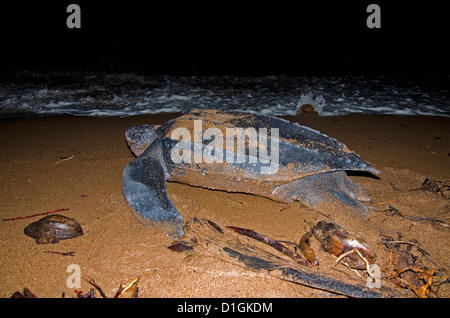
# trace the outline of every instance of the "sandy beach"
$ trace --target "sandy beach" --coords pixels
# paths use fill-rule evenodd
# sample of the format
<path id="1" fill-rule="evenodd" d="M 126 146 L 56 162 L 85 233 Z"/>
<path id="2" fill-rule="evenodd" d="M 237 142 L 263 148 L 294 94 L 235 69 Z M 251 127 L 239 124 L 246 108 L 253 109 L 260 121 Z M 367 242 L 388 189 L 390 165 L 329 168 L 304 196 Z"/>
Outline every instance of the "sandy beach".
<path id="1" fill-rule="evenodd" d="M 257 272 L 202 252 L 187 255 L 169 250 L 173 239 L 159 230 L 141 225 L 122 194 L 122 173 L 125 166 L 134 158 L 125 141 L 124 134 L 127 128 L 139 124 L 162 124 L 176 113 L 122 118 L 112 117 L 68 117 L 0 120 L 0 199 L 0 220 L 68 208 L 60 214 L 76 219 L 83 228 L 84 235 L 54 244 L 38 244 L 31 238 L 24 235 L 23 228 L 41 217 L 0 222 L 0 297 L 8 297 L 26 287 L 39 297 L 76 297 L 75 289 L 87 293 L 91 287 L 86 281 L 93 278 L 108 296 L 113 296 L 121 283 L 128 283 L 141 274 L 138 297 L 335 297 L 328 292 L 281 280 L 264 272 Z M 318 130 L 342 142 L 382 172 L 377 178 L 357 175 L 350 177 L 366 189 L 373 199 L 368 205 L 371 215 L 367 222 L 347 217 L 335 216 L 341 225 L 362 236 L 377 253 L 377 263 L 382 269 L 389 266 L 390 253 L 379 241 L 381 231 L 397 239 L 400 232 L 402 241 L 413 241 L 425 251 L 429 259 L 447 269 L 450 265 L 450 227 L 449 201 L 444 194 L 418 190 L 425 178 L 442 181 L 450 179 L 450 118 L 425 116 L 353 115 L 338 117 L 321 117 L 311 114 L 301 114 L 287 119 Z M 206 218 L 218 223 L 252 229 L 278 240 L 298 241 L 308 228 L 307 222 L 316 222 L 323 219 L 323 215 L 306 210 L 300 203 L 283 204 L 252 195 L 209 190 L 176 183 L 168 183 L 169 196 L 185 219 Z M 357 275 L 343 266 L 339 272 L 332 269 L 334 258 L 321 250 L 317 241 L 311 241 L 320 263 L 319 270 L 338 277 L 349 276 L 356 280 Z M 81 288 L 69 288 L 67 266 L 77 264 L 81 271 Z M 403 215 L 439 219 L 442 223 L 414 220 L 383 212 L 390 205 Z M 437 296 L 450 298 L 450 285 L 441 284 Z M 437 266 L 422 257 L 421 261 L 430 268 Z M 75 251 L 74 256 L 66 256 L 46 251 L 64 253 Z M 416 297 L 409 290 L 407 296 Z"/>

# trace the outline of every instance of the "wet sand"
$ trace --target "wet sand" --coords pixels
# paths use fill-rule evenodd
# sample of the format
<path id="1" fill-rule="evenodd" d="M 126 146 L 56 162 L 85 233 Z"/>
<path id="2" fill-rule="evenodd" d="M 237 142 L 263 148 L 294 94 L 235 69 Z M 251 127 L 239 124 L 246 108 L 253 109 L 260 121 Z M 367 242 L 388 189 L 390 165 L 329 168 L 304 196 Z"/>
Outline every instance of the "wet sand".
<path id="1" fill-rule="evenodd" d="M 28 288 L 39 297 L 61 297 L 63 291 L 67 297 L 76 297 L 75 289 L 88 292 L 91 287 L 85 280 L 93 278 L 108 296 L 113 296 L 120 284 L 130 282 L 140 274 L 139 297 L 331 297 L 330 293 L 277 279 L 264 272 L 256 272 L 203 252 L 188 255 L 167 250 L 173 239 L 161 231 L 140 224 L 122 195 L 122 170 L 133 158 L 125 142 L 124 133 L 128 127 L 145 123 L 161 124 L 175 114 L 164 114 L 125 118 L 64 117 L 4 120 L 0 122 L 0 199 L 0 220 L 66 208 L 60 214 L 77 219 L 84 231 L 84 235 L 55 244 L 37 244 L 23 233 L 23 228 L 41 217 L 0 222 L 1 297 L 8 297 L 14 292 Z M 448 267 L 450 263 L 450 229 L 440 224 L 412 220 L 380 212 L 390 204 L 404 215 L 436 218 L 450 224 L 449 201 L 440 194 L 417 190 L 426 177 L 436 180 L 448 180 L 450 176 L 450 118 L 411 116 L 356 115 L 338 117 L 321 117 L 307 113 L 286 119 L 316 129 L 344 143 L 381 172 L 378 178 L 366 176 L 350 176 L 353 180 L 364 187 L 372 197 L 370 219 L 364 223 L 352 217 L 336 216 L 341 225 L 361 235 L 378 254 L 377 264 L 383 269 L 389 264 L 389 252 L 378 242 L 380 230 L 391 233 L 400 232 L 403 241 L 414 241 L 428 253 L 431 260 Z M 297 241 L 308 228 L 307 223 L 323 219 L 322 215 L 304 208 L 300 203 L 284 204 L 251 195 L 210 190 L 173 183 L 168 183 L 169 195 L 186 220 L 196 217 L 209 219 L 221 224 L 250 228 L 278 240 Z M 339 272 L 330 269 L 335 259 L 320 250 L 317 240 L 311 244 L 316 251 L 320 264 L 320 270 L 332 275 Z M 69 264 L 77 264 L 81 270 L 81 288 L 69 288 L 66 281 L 72 273 L 65 272 Z M 450 297 L 448 284 L 442 284 L 438 296 Z M 75 256 L 65 256 L 44 251 L 63 252 L 75 251 Z M 342 266 L 346 276 L 355 274 Z"/>

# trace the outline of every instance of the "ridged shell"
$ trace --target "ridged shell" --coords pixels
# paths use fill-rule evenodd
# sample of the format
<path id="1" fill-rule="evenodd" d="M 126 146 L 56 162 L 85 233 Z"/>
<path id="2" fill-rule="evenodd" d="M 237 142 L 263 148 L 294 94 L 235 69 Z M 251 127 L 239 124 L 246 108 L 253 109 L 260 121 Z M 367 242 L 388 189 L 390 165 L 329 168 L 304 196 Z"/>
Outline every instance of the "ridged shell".
<path id="1" fill-rule="evenodd" d="M 45 216 L 39 220 L 28 225 L 24 230 L 24 234 L 37 240 L 35 241 L 40 244 L 57 243 L 61 240 L 69 239 L 74 238 L 84 233 L 81 227 L 75 219 L 56 214 L 53 215 Z"/>

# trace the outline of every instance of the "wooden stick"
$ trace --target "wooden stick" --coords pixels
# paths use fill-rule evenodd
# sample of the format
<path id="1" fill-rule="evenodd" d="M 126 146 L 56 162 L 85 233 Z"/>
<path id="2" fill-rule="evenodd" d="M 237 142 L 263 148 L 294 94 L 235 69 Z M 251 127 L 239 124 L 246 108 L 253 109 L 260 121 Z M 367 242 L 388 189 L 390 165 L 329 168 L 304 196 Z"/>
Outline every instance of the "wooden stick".
<path id="1" fill-rule="evenodd" d="M 41 213 L 31 215 L 27 216 L 23 216 L 11 218 L 3 219 L 0 221 L 11 221 L 20 219 L 24 219 L 31 218 L 36 216 L 40 216 L 54 213 L 64 211 L 68 211 L 69 209 L 67 208 L 63 208 L 65 209 L 59 209 L 51 211 L 49 211 Z"/>
<path id="2" fill-rule="evenodd" d="M 73 159 L 74 157 L 74 155 L 71 156 L 66 158 L 63 158 L 56 162 L 56 164 L 59 164 L 61 162 Z"/>
<path id="3" fill-rule="evenodd" d="M 258 233 L 254 230 L 241 228 L 232 226 L 225 226 L 228 228 L 238 233 L 252 238 L 269 245 L 284 254 L 287 255 L 298 262 L 298 263 L 302 265 L 309 266 L 308 261 L 304 259 L 297 253 L 289 249 L 277 241 Z"/>

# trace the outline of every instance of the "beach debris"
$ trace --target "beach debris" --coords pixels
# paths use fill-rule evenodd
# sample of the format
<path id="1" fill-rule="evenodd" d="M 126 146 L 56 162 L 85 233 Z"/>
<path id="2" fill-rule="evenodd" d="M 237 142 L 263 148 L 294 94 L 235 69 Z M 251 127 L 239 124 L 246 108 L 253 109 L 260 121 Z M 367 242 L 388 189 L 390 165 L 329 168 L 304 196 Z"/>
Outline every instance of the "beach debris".
<path id="1" fill-rule="evenodd" d="M 189 242 L 182 241 L 178 241 L 167 247 L 171 250 L 177 252 L 184 252 L 191 251 L 195 248 L 193 246 L 189 244 Z"/>
<path id="2" fill-rule="evenodd" d="M 122 282 L 113 298 L 126 298 L 126 295 L 128 295 L 128 298 L 138 298 L 138 288 L 137 286 L 141 276 L 137 276 L 134 280 L 125 286 L 124 287 Z M 99 292 L 102 298 L 108 298 L 106 294 L 102 290 L 95 282 L 93 279 L 87 281 L 92 287 L 89 292 L 83 295 L 81 291 L 75 291 L 78 298 L 96 298 L 95 293 L 95 289 Z"/>
<path id="3" fill-rule="evenodd" d="M 129 297 L 132 298 L 138 298 L 138 289 L 137 285 L 139 281 L 141 276 L 138 276 L 138 277 L 128 284 L 124 286 L 120 285 L 118 290 L 115 295 L 114 298 L 124 298 L 124 296 L 128 291 L 129 293 Z"/>
<path id="4" fill-rule="evenodd" d="M 73 155 L 69 157 L 65 156 L 60 157 L 60 158 L 61 159 L 54 163 L 57 164 L 58 164 L 64 161 L 70 160 L 74 158 L 74 155 Z"/>
<path id="5" fill-rule="evenodd" d="M 310 243 L 311 245 L 310 240 L 313 235 L 311 231 L 307 231 L 301 238 L 298 245 L 303 255 L 309 262 L 311 267 L 319 265 L 319 264 L 316 258 L 314 250 L 311 248 Z"/>
<path id="6" fill-rule="evenodd" d="M 405 267 L 388 278 L 394 278 L 399 277 L 401 274 L 403 278 L 399 278 L 399 281 L 407 286 L 420 298 L 427 298 L 427 296 L 430 291 L 432 284 L 433 277 L 435 270 L 433 269 L 430 270 L 412 267 Z M 408 273 L 408 275 L 402 275 L 403 273 Z M 419 282 L 423 279 L 424 283 Z M 400 283 L 398 285 L 403 287 Z"/>
<path id="7" fill-rule="evenodd" d="M 444 221 L 440 219 L 429 217 L 421 217 L 417 216 L 405 215 L 398 210 L 398 209 L 393 206 L 389 204 L 387 204 L 387 208 L 382 210 L 375 210 L 375 212 L 382 212 L 386 213 L 387 216 L 396 216 L 410 220 L 415 221 L 420 221 L 429 222 L 433 223 L 438 224 L 444 227 L 450 227 L 450 225 L 448 224 Z"/>
<path id="8" fill-rule="evenodd" d="M 288 256 L 300 264 L 306 266 L 308 265 L 306 261 L 296 252 L 289 249 L 283 245 L 278 241 L 272 239 L 253 230 L 249 229 L 241 228 L 233 226 L 226 226 L 226 228 L 230 229 L 239 234 L 244 235 L 257 240 L 266 244 L 274 248 L 284 254 Z"/>
<path id="9" fill-rule="evenodd" d="M 411 242 L 395 240 L 385 235 L 380 241 L 390 252 L 389 263 L 384 271 L 386 274 L 386 278 L 391 280 L 399 287 L 404 288 L 408 288 L 413 291 L 416 296 L 424 299 L 430 295 L 437 296 L 439 286 L 444 283 L 448 283 L 448 271 L 444 267 L 440 266 L 430 259 L 428 253 L 415 242 Z M 435 266 L 435 268 L 429 268 L 420 262 L 421 255 Z"/>
<path id="10" fill-rule="evenodd" d="M 314 114 L 318 114 L 318 113 L 314 107 L 315 106 L 313 106 L 309 104 L 303 104 L 300 108 L 299 113 Z"/>
<path id="11" fill-rule="evenodd" d="M 450 180 L 434 180 L 430 178 L 427 177 L 423 182 L 420 188 L 421 190 L 428 191 L 434 193 L 440 193 L 443 198 L 447 199 L 447 195 L 443 192 L 448 191 L 450 191 Z"/>
<path id="12" fill-rule="evenodd" d="M 423 182 L 422 182 L 421 186 L 417 188 L 410 189 L 407 191 L 416 191 L 420 190 L 429 192 L 437 194 L 439 193 L 443 198 L 448 199 L 448 198 L 445 192 L 450 191 L 450 179 L 439 180 L 435 180 L 428 177 L 427 176 Z"/>
<path id="13" fill-rule="evenodd" d="M 69 239 L 74 238 L 83 234 L 83 230 L 79 224 L 75 219 L 64 216 L 57 214 L 46 216 L 37 221 L 32 223 L 25 227 L 24 231 L 25 235 L 36 239 L 36 243 L 41 244 L 57 243 L 61 240 Z"/>
<path id="14" fill-rule="evenodd" d="M 123 174 L 123 192 L 128 204 L 138 213 L 140 222 L 159 227 L 175 238 L 183 236 L 183 217 L 171 200 L 166 189 L 166 181 L 172 181 L 195 186 L 230 192 L 241 192 L 266 197 L 278 202 L 287 203 L 298 201 L 307 207 L 313 209 L 319 209 L 321 204 L 327 203 L 340 213 L 349 213 L 365 219 L 371 215 L 364 203 L 370 201 L 370 197 L 363 188 L 352 181 L 345 171 L 362 171 L 375 174 L 380 172 L 342 143 L 313 129 L 279 118 L 246 112 L 206 109 L 192 109 L 167 122 L 156 128 L 151 125 L 143 125 L 132 127 L 126 131 L 125 136 L 130 149 L 137 157 L 125 167 Z"/>
<path id="15" fill-rule="evenodd" d="M 34 217 L 39 216 L 51 214 L 64 211 L 68 211 L 70 209 L 66 208 L 62 208 L 64 209 L 59 209 L 45 212 L 31 215 L 26 216 L 22 216 L 11 218 L 2 219 L 2 221 L 12 221 L 21 219 L 25 219 Z"/>
<path id="16" fill-rule="evenodd" d="M 19 292 L 19 291 L 13 293 L 10 297 L 11 298 L 37 298 L 37 296 L 27 288 L 25 287 L 23 290 L 23 292 Z"/>
<path id="17" fill-rule="evenodd" d="M 223 226 L 209 220 L 193 218 L 185 223 L 185 234 L 182 242 L 192 247 L 196 251 L 241 267 L 243 266 L 253 271 L 266 273 L 271 276 L 282 280 L 350 297 L 402 297 L 402 294 L 385 286 L 374 289 L 369 288 L 361 282 L 348 283 L 319 272 L 317 269 L 311 268 L 308 261 L 298 262 L 299 258 L 295 256 L 292 251 L 285 253 L 286 247 L 279 247 L 278 241 L 249 229 L 245 229 L 232 226 Z M 268 251 L 269 247 L 275 254 Z"/>
<path id="18" fill-rule="evenodd" d="M 66 252 L 50 251 L 43 251 L 43 253 L 56 254 L 63 256 L 75 256 L 75 251 Z"/>
<path id="19" fill-rule="evenodd" d="M 311 230 L 313 235 L 320 243 L 322 249 L 338 258 L 337 262 L 346 260 L 344 261 L 350 268 L 359 269 L 367 269 L 369 265 L 374 263 L 376 259 L 376 255 L 374 251 L 364 240 L 354 233 L 347 231 L 333 223 L 329 223 L 324 221 L 319 221 Z"/>
<path id="20" fill-rule="evenodd" d="M 138 288 L 137 286 L 141 276 L 139 276 L 128 284 L 124 286 L 121 284 L 113 298 L 124 298 L 128 295 L 128 298 L 138 298 Z M 80 290 L 75 290 L 76 298 L 96 298 L 95 290 L 97 290 L 102 298 L 108 298 L 106 294 L 102 290 L 95 282 L 92 278 L 86 281 L 92 286 L 91 290 L 85 294 Z M 12 294 L 10 298 L 36 298 L 38 297 L 27 288 L 25 287 L 22 292 L 17 291 Z M 62 298 L 65 298 L 65 292 L 62 293 Z"/>

